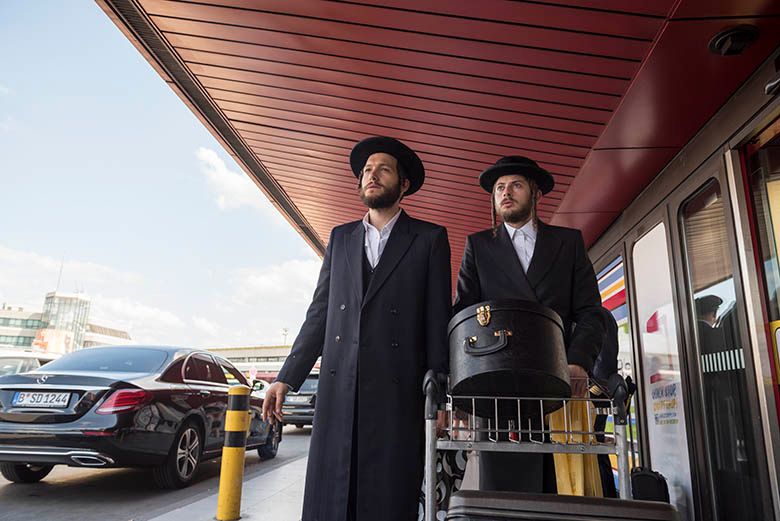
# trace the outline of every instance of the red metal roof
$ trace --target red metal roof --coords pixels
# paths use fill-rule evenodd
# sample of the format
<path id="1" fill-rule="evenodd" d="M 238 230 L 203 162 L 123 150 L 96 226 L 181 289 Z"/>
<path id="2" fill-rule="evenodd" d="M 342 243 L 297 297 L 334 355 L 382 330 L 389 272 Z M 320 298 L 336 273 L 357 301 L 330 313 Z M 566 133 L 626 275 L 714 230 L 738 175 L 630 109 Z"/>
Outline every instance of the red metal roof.
<path id="1" fill-rule="evenodd" d="M 424 188 L 403 202 L 409 214 L 448 226 L 456 272 L 466 235 L 489 226 L 489 198 L 476 184 L 477 174 L 501 156 L 512 153 L 530 156 L 555 175 L 556 189 L 542 200 L 539 214 L 544 220 L 581 228 L 591 244 L 771 52 L 780 44 L 780 3 L 755 0 L 572 0 L 517 2 L 490 0 L 475 2 L 368 0 L 356 2 L 300 0 L 218 0 L 191 2 L 160 0 L 97 0 L 101 6 L 315 248 L 321 251 L 332 227 L 364 214 L 347 160 L 352 144 L 369 135 L 393 135 L 418 151 L 428 171 Z M 724 27 L 748 23 L 759 27 L 760 39 L 741 56 L 719 57 L 707 51 L 708 40 Z"/>

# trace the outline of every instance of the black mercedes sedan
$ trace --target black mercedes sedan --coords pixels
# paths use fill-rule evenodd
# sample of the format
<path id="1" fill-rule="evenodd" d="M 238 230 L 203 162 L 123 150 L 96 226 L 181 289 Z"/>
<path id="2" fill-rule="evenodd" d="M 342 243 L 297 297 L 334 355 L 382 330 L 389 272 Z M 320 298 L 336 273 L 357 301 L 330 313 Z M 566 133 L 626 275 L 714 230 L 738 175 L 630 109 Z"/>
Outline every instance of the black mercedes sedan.
<path id="1" fill-rule="evenodd" d="M 11 482 L 39 482 L 58 464 L 81 467 L 151 467 L 157 484 L 164 488 L 180 488 L 190 484 L 200 461 L 221 456 L 229 386 L 239 384 L 248 385 L 244 376 L 228 361 L 202 350 L 151 346 L 114 346 L 83 349 L 64 356 L 34 371 L 0 377 L 0 473 Z M 275 457 L 281 437 L 281 427 L 262 421 L 262 400 L 252 395 L 250 402 L 251 419 L 246 449 L 257 449 L 261 460 Z"/>

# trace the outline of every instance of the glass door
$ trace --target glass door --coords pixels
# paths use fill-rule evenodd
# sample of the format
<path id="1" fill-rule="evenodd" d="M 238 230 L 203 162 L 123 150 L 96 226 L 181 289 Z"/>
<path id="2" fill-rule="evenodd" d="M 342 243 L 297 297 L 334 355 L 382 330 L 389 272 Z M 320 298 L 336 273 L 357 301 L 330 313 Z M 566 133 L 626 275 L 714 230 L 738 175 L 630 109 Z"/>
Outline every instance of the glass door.
<path id="1" fill-rule="evenodd" d="M 640 356 L 641 374 L 639 385 L 645 417 L 644 426 L 648 442 L 649 458 L 645 457 L 643 462 L 666 477 L 668 482 L 671 502 L 678 508 L 682 520 L 694 521 L 694 499 L 690 462 L 686 407 L 688 398 L 681 367 L 677 322 L 674 301 L 673 282 L 666 225 L 661 221 L 635 242 L 631 256 L 633 267 L 634 295 L 636 303 L 636 322 Z"/>
<path id="2" fill-rule="evenodd" d="M 760 265 L 762 269 L 764 297 L 773 346 L 772 359 L 777 376 L 779 367 L 778 352 L 778 337 L 780 337 L 780 303 L 778 297 L 780 286 L 780 264 L 778 260 L 780 233 L 780 128 L 773 132 L 765 137 L 754 146 L 746 149 L 748 180 L 751 192 L 756 235 L 760 254 Z M 775 127 L 780 127 L 780 123 L 776 123 Z"/>
<path id="3" fill-rule="evenodd" d="M 701 479 L 701 485 L 709 489 L 702 491 L 712 512 L 711 518 L 720 521 L 739 521 L 747 519 L 768 519 L 762 498 L 761 468 L 763 458 L 758 450 L 761 433 L 761 425 L 753 421 L 754 381 L 751 371 L 749 345 L 738 297 L 738 288 L 734 275 L 733 250 L 730 225 L 720 176 L 709 179 L 680 205 L 678 213 L 687 283 L 688 335 L 687 359 L 697 389 L 695 418 L 703 445 L 697 448 L 698 460 L 705 462 L 707 479 Z"/>

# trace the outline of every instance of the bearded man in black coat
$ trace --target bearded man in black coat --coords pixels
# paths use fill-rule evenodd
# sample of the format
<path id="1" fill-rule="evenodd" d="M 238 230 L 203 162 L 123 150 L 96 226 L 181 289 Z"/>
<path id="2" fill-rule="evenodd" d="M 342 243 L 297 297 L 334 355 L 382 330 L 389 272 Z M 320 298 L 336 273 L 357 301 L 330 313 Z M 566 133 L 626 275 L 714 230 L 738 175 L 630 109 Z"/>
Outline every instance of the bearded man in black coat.
<path id="1" fill-rule="evenodd" d="M 601 301 L 596 278 L 579 230 L 545 224 L 536 217 L 536 206 L 540 197 L 552 190 L 554 182 L 553 176 L 530 159 L 519 156 L 503 157 L 480 175 L 480 184 L 492 197 L 493 227 L 468 237 L 459 273 L 454 309 L 456 313 L 466 307 L 486 300 L 519 299 L 538 302 L 554 310 L 562 318 L 573 396 L 585 396 L 588 373 L 592 368 L 603 340 L 604 328 L 600 307 Z M 535 454 L 509 454 L 485 452 L 480 455 L 480 488 L 484 490 L 509 490 L 529 492 L 556 492 L 556 484 L 552 457 Z M 496 213 L 504 222 L 496 226 Z"/>
<path id="2" fill-rule="evenodd" d="M 272 415 L 282 422 L 282 404 L 289 389 L 298 389 L 318 359 L 322 356 L 303 507 L 303 521 L 411 521 L 416 519 L 423 470 L 424 410 L 422 379 L 427 370 L 448 372 L 447 324 L 451 314 L 450 250 L 446 230 L 441 226 L 409 217 L 400 207 L 401 199 L 417 191 L 423 184 L 424 170 L 421 160 L 411 149 L 393 138 L 375 137 L 361 141 L 351 150 L 350 165 L 359 182 L 360 197 L 368 209 L 365 219 L 338 226 L 331 232 L 315 292 L 304 323 L 276 382 L 268 389 L 263 408 L 265 417 Z"/>

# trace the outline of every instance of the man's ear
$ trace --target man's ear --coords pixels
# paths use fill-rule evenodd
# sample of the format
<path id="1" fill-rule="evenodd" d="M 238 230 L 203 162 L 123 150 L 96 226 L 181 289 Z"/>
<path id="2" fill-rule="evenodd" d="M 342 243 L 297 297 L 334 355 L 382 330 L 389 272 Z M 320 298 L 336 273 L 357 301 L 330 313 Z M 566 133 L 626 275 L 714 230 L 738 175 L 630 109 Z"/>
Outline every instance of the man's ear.
<path id="1" fill-rule="evenodd" d="M 402 182 L 401 189 L 402 187 L 402 195 L 405 195 L 406 193 L 409 189 L 411 185 L 410 180 L 405 178 Z"/>

